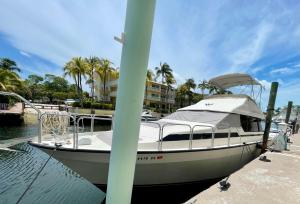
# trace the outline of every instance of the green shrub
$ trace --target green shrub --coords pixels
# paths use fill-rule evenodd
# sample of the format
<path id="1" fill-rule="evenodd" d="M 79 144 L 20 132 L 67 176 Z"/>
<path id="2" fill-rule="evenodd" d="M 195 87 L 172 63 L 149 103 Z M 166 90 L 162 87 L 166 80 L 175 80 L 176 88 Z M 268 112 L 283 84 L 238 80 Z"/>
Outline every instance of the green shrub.
<path id="1" fill-rule="evenodd" d="M 71 105 L 74 107 L 81 107 L 81 106 L 80 102 L 75 102 Z"/>
<path id="2" fill-rule="evenodd" d="M 110 110 L 114 107 L 113 106 L 112 104 L 103 104 L 103 109 Z"/>
<path id="3" fill-rule="evenodd" d="M 91 103 L 92 105 L 91 101 L 83 101 L 83 107 L 86 108 L 91 108 Z"/>
<path id="4" fill-rule="evenodd" d="M 91 107 L 95 109 L 102 109 L 102 104 L 100 103 L 95 102 L 91 104 L 93 105 Z"/>

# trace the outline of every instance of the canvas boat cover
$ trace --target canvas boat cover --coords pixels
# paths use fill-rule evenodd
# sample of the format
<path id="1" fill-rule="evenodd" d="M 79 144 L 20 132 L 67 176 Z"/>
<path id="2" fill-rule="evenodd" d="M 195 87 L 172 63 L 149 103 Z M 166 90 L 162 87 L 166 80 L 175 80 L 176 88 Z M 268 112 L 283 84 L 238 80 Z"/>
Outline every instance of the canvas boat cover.
<path id="1" fill-rule="evenodd" d="M 219 88 L 224 89 L 225 89 L 237 86 L 248 85 L 262 85 L 248 74 L 237 73 L 233 73 L 235 74 L 228 74 L 216 77 L 209 80 L 209 83 Z"/>
<path id="2" fill-rule="evenodd" d="M 242 115 L 251 116 L 257 118 L 264 119 L 265 117 L 261 110 L 260 110 L 256 104 L 249 96 L 245 95 L 213 95 L 193 105 L 182 108 L 177 111 L 210 111 L 215 112 L 232 113 Z"/>

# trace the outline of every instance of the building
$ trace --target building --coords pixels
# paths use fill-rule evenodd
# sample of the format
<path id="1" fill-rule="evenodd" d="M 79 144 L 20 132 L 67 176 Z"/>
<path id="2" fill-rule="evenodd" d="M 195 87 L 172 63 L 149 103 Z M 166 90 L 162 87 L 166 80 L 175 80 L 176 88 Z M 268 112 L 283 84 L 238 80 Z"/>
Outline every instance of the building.
<path id="1" fill-rule="evenodd" d="M 173 110 L 175 103 L 175 89 L 167 86 L 168 85 L 163 84 L 153 81 L 147 81 L 145 87 L 144 104 L 144 108 L 150 109 L 154 109 L 158 111 L 169 112 Z M 96 82 L 95 85 L 95 95 L 98 100 L 115 104 L 118 86 L 118 78 L 108 77 L 105 84 L 96 73 L 94 77 Z"/>

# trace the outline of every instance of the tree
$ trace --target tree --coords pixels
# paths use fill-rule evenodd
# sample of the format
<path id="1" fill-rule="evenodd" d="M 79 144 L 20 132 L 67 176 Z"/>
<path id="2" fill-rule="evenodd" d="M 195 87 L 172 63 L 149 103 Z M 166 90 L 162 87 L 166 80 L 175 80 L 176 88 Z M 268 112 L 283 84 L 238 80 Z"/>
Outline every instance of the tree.
<path id="1" fill-rule="evenodd" d="M 86 72 L 89 77 L 88 81 L 86 82 L 89 83 L 91 86 L 91 96 L 93 101 L 94 99 L 94 91 L 95 85 L 94 74 L 97 68 L 100 67 L 101 61 L 99 58 L 94 56 L 94 57 L 87 58 L 85 59 L 87 63 L 87 68 Z"/>
<path id="2" fill-rule="evenodd" d="M 192 100 L 193 96 L 193 91 L 191 90 L 195 90 L 196 86 L 197 86 L 193 78 L 189 78 L 184 84 L 186 87 L 188 91 L 187 92 L 188 97 L 189 101 L 189 105 L 191 105 Z"/>
<path id="3" fill-rule="evenodd" d="M 77 87 L 77 91 L 78 95 L 82 97 L 82 76 L 86 77 L 85 76 L 86 71 L 88 68 L 88 66 L 86 62 L 83 58 L 79 57 L 75 57 L 65 64 L 64 69 L 64 76 L 69 76 L 73 78 Z"/>
<path id="4" fill-rule="evenodd" d="M 15 61 L 11 60 L 8 58 L 1 58 L 0 61 L 0 69 L 7 70 L 13 72 L 19 72 L 21 71 L 20 68 L 17 67 L 17 65 Z"/>
<path id="5" fill-rule="evenodd" d="M 186 85 L 184 84 L 183 84 L 179 86 L 176 91 L 176 100 L 180 105 L 180 107 L 183 107 L 184 103 L 185 103 L 186 97 L 188 94 L 188 89 Z"/>
<path id="6" fill-rule="evenodd" d="M 149 81 L 153 81 L 153 78 L 154 74 L 151 69 L 148 69 L 147 71 L 146 78 L 145 93 L 145 98 L 147 101 L 148 89 L 148 83 Z"/>
<path id="7" fill-rule="evenodd" d="M 100 62 L 100 66 L 96 68 L 96 72 L 100 77 L 100 78 L 103 83 L 103 95 L 105 100 L 107 100 L 107 96 L 106 89 L 107 80 L 110 78 L 116 78 L 117 73 L 115 69 L 112 67 L 113 63 L 107 59 L 101 59 Z"/>
<path id="8" fill-rule="evenodd" d="M 164 84 L 165 84 L 166 78 L 174 78 L 172 71 L 173 73 L 173 71 L 167 63 L 160 63 L 160 66 L 159 67 L 155 67 L 156 73 L 156 79 L 161 76 L 161 83 Z"/>
<path id="9" fill-rule="evenodd" d="M 0 69 L 0 90 L 3 91 L 15 91 L 20 87 L 22 86 L 22 82 L 19 76 L 14 72 L 10 71 L 7 69 Z"/>
<path id="10" fill-rule="evenodd" d="M 169 76 L 166 78 L 167 89 L 166 98 L 167 102 L 168 101 L 169 95 L 169 91 L 174 88 L 171 86 L 176 83 L 176 81 L 173 77 Z M 170 113 L 170 108 L 171 108 L 169 103 L 169 111 Z"/>
<path id="11" fill-rule="evenodd" d="M 27 79 L 26 78 L 25 82 L 29 89 L 32 100 L 36 99 L 38 95 L 41 95 L 42 90 L 42 86 L 41 82 L 44 80 L 43 77 L 36 75 L 29 75 Z"/>
<path id="12" fill-rule="evenodd" d="M 202 96 L 203 98 L 204 96 L 204 91 L 209 88 L 208 82 L 204 79 L 205 80 L 203 80 L 198 84 L 198 88 L 201 90 Z"/>
<path id="13" fill-rule="evenodd" d="M 65 78 L 49 74 L 47 74 L 46 73 L 45 78 L 44 86 L 46 94 L 52 104 L 53 100 L 54 97 L 55 99 L 55 96 L 67 96 L 63 93 L 66 93 L 66 90 L 68 90 L 68 82 Z"/>
<path id="14" fill-rule="evenodd" d="M 165 84 L 167 79 L 170 81 L 168 82 L 175 81 L 174 77 L 172 71 L 173 73 L 173 71 L 167 63 L 160 63 L 160 66 L 159 67 L 155 67 L 156 73 L 156 81 L 158 77 L 161 77 L 161 83 L 164 84 Z M 162 113 L 162 96 L 161 98 L 160 107 Z"/>

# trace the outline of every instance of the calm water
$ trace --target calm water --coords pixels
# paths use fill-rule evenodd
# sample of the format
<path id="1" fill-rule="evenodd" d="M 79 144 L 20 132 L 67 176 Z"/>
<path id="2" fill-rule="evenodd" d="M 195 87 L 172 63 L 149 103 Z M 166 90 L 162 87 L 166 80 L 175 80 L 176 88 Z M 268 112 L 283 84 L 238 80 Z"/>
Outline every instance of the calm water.
<path id="1" fill-rule="evenodd" d="M 105 199 L 105 194 L 95 186 L 61 163 L 56 160 L 51 158 L 48 162 L 45 167 L 24 196 L 19 203 L 38 204 L 45 203 L 53 203 L 57 204 L 61 203 L 65 204 L 72 203 L 100 203 Z M 18 200 L 36 176 L 47 160 L 48 160 L 49 156 L 41 151 L 25 143 L 21 143 L 13 147 L 14 151 L 0 150 L 0 204 L 6 204 L 17 203 Z M 27 137 L 37 135 L 37 127 L 34 123 L 26 122 L 18 126 L 0 127 L 0 142 L 7 139 L 22 137 Z"/>

